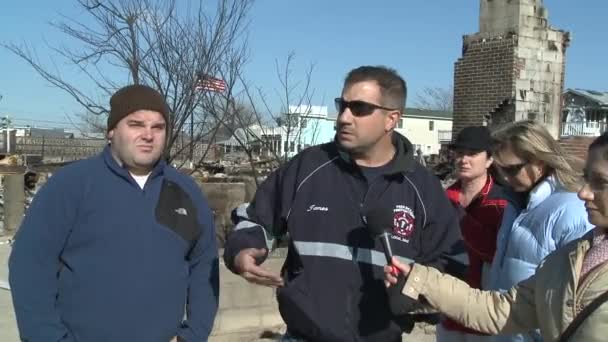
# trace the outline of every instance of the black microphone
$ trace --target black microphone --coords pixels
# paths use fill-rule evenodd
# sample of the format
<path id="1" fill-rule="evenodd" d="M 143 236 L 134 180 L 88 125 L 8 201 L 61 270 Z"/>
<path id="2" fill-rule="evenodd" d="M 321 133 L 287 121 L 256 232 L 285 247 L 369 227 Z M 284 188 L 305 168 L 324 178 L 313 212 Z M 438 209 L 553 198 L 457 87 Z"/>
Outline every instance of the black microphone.
<path id="1" fill-rule="evenodd" d="M 371 235 L 375 238 L 379 238 L 381 242 L 387 263 L 391 269 L 391 273 L 396 276 L 399 274 L 399 270 L 395 267 L 391 265 L 393 254 L 391 246 L 389 230 L 391 230 L 394 224 L 393 219 L 393 212 L 391 209 L 384 207 L 376 207 L 365 214 L 365 221 Z"/>
<path id="2" fill-rule="evenodd" d="M 401 293 L 406 281 L 405 275 L 396 267 L 392 265 L 392 260 L 393 254 L 390 241 L 390 235 L 389 231 L 392 231 L 394 224 L 394 213 L 390 208 L 384 207 L 376 207 L 365 213 L 365 222 L 368 229 L 373 238 L 379 238 L 382 244 L 387 263 L 391 269 L 390 273 L 397 278 L 397 283 L 387 289 L 388 299 L 390 311 L 395 315 L 401 316 L 409 313 L 412 309 L 416 307 L 416 301 L 405 296 Z"/>

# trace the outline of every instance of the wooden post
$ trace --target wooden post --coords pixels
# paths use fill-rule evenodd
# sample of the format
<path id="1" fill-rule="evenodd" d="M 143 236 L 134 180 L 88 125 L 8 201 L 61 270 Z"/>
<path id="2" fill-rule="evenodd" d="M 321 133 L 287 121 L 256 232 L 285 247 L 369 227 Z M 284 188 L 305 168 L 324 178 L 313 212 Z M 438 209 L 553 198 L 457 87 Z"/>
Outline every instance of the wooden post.
<path id="1" fill-rule="evenodd" d="M 25 210 L 25 201 L 24 178 L 24 174 L 8 174 L 4 176 L 4 229 L 7 234 L 14 234 L 19 227 L 23 218 Z"/>

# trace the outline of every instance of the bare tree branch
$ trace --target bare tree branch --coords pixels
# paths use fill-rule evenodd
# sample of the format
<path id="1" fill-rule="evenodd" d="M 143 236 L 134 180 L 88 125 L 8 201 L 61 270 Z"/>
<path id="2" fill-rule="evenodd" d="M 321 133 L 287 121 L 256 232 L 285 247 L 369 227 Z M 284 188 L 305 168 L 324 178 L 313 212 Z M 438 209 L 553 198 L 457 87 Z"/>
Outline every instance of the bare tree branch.
<path id="1" fill-rule="evenodd" d="M 240 150 L 246 154 L 253 175 L 260 174 L 256 168 L 256 158 L 268 154 L 275 164 L 280 164 L 288 160 L 296 145 L 300 146 L 305 121 L 310 113 L 314 92 L 311 88 L 311 81 L 314 68 L 312 64 L 306 71 L 302 80 L 293 80 L 292 64 L 295 58 L 295 53 L 289 53 L 283 66 L 277 59 L 275 63 L 276 73 L 280 88 L 274 89 L 281 106 L 279 113 L 273 112 L 264 91 L 260 88 L 252 87 L 245 79 L 240 69 L 236 68 L 230 69 L 233 73 L 223 78 L 237 80 L 243 91 L 236 97 L 237 101 L 228 101 L 228 112 L 216 111 L 214 116 L 230 134 L 233 140 L 237 142 Z M 314 125 L 310 128 L 314 130 Z"/>
<path id="2" fill-rule="evenodd" d="M 415 102 L 415 106 L 420 109 L 431 110 L 436 110 L 452 112 L 453 108 L 453 88 L 450 86 L 449 88 L 431 87 L 427 87 L 423 89 L 422 93 L 417 94 Z"/>
<path id="3" fill-rule="evenodd" d="M 2 45 L 29 64 L 49 83 L 67 93 L 84 108 L 83 114 L 75 116 L 89 129 L 101 130 L 108 112 L 108 97 L 121 86 L 128 84 L 147 84 L 159 90 L 166 98 L 172 111 L 171 120 L 172 133 L 167 144 L 170 162 L 177 158 L 192 158 L 191 163 L 199 164 L 192 155 L 185 156 L 185 151 L 196 151 L 196 159 L 203 159 L 209 150 L 209 143 L 218 131 L 219 121 L 209 113 L 222 101 L 228 103 L 224 95 L 201 93 L 195 89 L 200 75 L 213 75 L 228 74 L 231 69 L 240 70 L 247 57 L 245 29 L 248 23 L 247 19 L 253 0 L 215 0 L 216 7 L 210 10 L 208 2 L 167 0 L 76 0 L 88 19 L 62 17 L 60 22 L 50 24 L 73 42 L 72 48 L 52 45 L 50 51 L 89 79 L 90 85 L 67 78 L 65 70 L 54 70 L 51 66 L 41 62 L 37 55 L 27 46 L 10 43 Z M 228 100 L 234 93 L 231 89 L 227 89 Z M 235 86 L 237 82 L 231 82 L 230 87 Z"/>

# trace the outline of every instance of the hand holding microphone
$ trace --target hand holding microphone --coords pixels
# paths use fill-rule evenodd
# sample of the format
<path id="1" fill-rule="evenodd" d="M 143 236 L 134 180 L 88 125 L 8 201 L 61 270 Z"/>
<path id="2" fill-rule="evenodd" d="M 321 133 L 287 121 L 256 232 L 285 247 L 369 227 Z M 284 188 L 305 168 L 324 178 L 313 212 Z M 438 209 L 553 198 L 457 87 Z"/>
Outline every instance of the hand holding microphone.
<path id="1" fill-rule="evenodd" d="M 387 288 L 393 286 L 398 285 L 400 281 L 404 280 L 409 274 L 411 272 L 412 266 L 406 263 L 400 262 L 397 258 L 393 257 L 392 265 L 386 265 L 384 268 L 385 280 L 385 284 Z M 396 276 L 393 269 L 397 269 L 398 274 Z M 403 287 L 403 284 L 400 286 Z"/>

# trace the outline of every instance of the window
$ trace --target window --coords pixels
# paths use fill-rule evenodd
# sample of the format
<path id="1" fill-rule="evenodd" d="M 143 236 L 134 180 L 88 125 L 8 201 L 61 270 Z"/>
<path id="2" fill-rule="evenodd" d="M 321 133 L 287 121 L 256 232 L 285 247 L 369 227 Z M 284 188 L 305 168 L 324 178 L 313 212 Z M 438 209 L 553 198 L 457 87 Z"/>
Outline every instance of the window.
<path id="1" fill-rule="evenodd" d="M 290 152 L 294 152 L 295 150 L 295 144 L 292 140 L 292 142 L 290 142 Z"/>
<path id="2" fill-rule="evenodd" d="M 429 131 L 434 131 L 434 121 L 429 121 Z"/>

